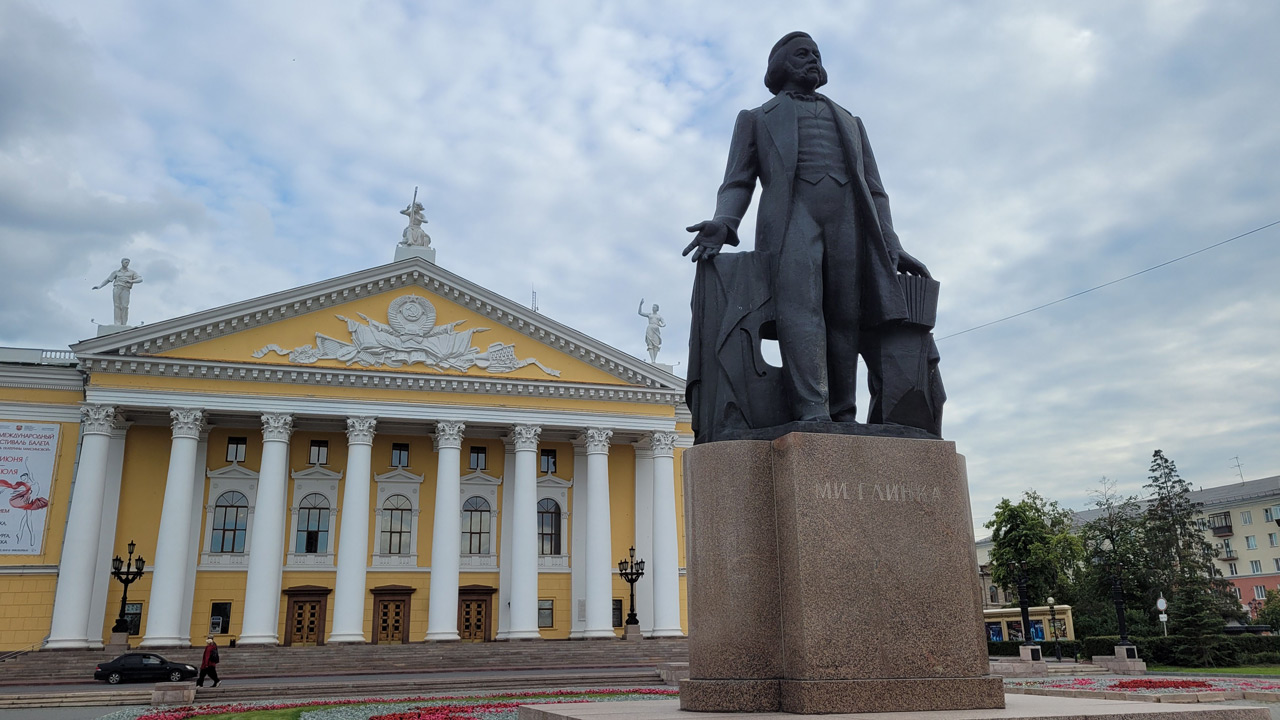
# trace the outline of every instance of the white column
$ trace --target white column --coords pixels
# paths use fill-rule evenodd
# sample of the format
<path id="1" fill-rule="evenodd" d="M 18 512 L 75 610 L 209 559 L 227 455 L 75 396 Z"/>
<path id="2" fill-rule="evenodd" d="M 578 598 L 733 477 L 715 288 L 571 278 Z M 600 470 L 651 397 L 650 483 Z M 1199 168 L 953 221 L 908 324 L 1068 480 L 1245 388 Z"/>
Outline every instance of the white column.
<path id="1" fill-rule="evenodd" d="M 592 427 L 586 431 L 588 503 L 587 512 L 586 590 L 587 616 L 583 637 L 588 639 L 617 637 L 612 625 L 612 580 L 613 558 L 611 535 L 608 456 L 612 430 Z"/>
<path id="2" fill-rule="evenodd" d="M 263 453 L 252 523 L 242 627 L 238 645 L 277 645 L 281 597 L 281 578 L 283 562 L 288 468 L 288 445 L 292 430 L 292 415 L 270 413 L 263 415 Z"/>
<path id="3" fill-rule="evenodd" d="M 513 546 L 512 519 L 514 515 L 515 463 L 514 440 L 509 436 L 505 440 L 504 469 L 501 487 L 501 514 L 495 521 L 495 528 L 498 533 L 497 544 L 499 548 L 498 560 L 499 564 L 499 606 L 496 616 L 498 622 L 495 640 L 503 641 L 507 640 L 511 624 L 510 610 L 512 585 L 511 572 L 513 565 Z"/>
<path id="4" fill-rule="evenodd" d="M 438 457 L 434 512 L 428 616 L 427 641 L 460 641 L 457 629 L 461 542 L 460 503 L 460 452 L 465 423 L 440 421 L 436 424 L 435 447 Z"/>
<path id="5" fill-rule="evenodd" d="M 194 474 L 198 442 L 203 423 L 203 411 L 195 408 L 171 409 L 172 427 L 171 449 L 156 547 L 153 576 L 148 603 L 147 631 L 140 645 L 144 648 L 178 647 L 189 643 L 189 629 L 185 631 L 180 627 L 188 558 L 189 528 L 193 498 Z"/>
<path id="6" fill-rule="evenodd" d="M 652 437 L 653 467 L 652 498 L 652 555 L 647 565 L 647 572 L 652 578 L 653 610 L 653 628 L 651 637 L 683 637 L 680 620 L 678 537 L 674 471 L 674 449 L 679 436 L 673 432 L 655 432 Z"/>
<path id="7" fill-rule="evenodd" d="M 332 631 L 327 641 L 333 643 L 363 643 L 367 641 L 363 631 L 368 558 L 371 464 L 371 447 L 377 419 L 370 417 L 352 417 L 347 419 L 348 453 L 346 478 L 341 509 L 338 540 L 336 584 Z"/>
<path id="8" fill-rule="evenodd" d="M 572 508 L 570 516 L 571 536 L 571 628 L 570 639 L 581 639 L 586 626 L 586 595 L 585 580 L 586 555 L 587 481 L 587 460 L 585 444 L 579 441 L 574 441 L 574 469 L 572 493 Z"/>
<path id="9" fill-rule="evenodd" d="M 512 428 L 511 436 L 515 451 L 515 483 L 512 512 L 510 625 L 507 638 L 511 640 L 540 639 L 537 614 L 538 580 L 537 488 L 536 481 L 538 440 L 541 428 L 533 425 L 517 425 Z"/>
<path id="10" fill-rule="evenodd" d="M 187 574 L 184 583 L 184 597 L 182 605 L 182 617 L 180 622 L 182 645 L 190 644 L 191 639 L 188 634 L 192 625 L 196 575 L 199 566 L 202 519 L 205 514 L 205 492 L 207 471 L 208 433 L 207 428 L 199 438 L 193 475 L 193 499 L 189 521 L 189 534 L 188 555 L 186 564 Z M 196 640 L 201 642 L 208 629 L 207 623 L 202 621 L 203 627 L 197 631 L 199 635 Z"/>
<path id="11" fill-rule="evenodd" d="M 89 647 L 88 630 L 103 504 L 111 433 L 116 417 L 115 407 L 102 405 L 87 405 L 82 408 L 80 457 L 71 501 L 67 516 L 67 527 L 63 542 L 49 636 L 44 645 L 45 649 L 83 649 Z"/>
<path id="12" fill-rule="evenodd" d="M 634 506 L 634 544 L 637 560 L 645 559 L 647 564 L 653 553 L 653 493 L 654 457 L 651 441 L 647 438 L 635 443 Z M 644 637 L 649 637 L 653 629 L 653 593 L 652 572 L 647 569 L 634 585 L 636 610 L 639 622 L 639 629 Z"/>
<path id="13" fill-rule="evenodd" d="M 89 612 L 89 643 L 91 648 L 98 649 L 103 647 L 100 634 L 101 628 L 95 628 L 95 622 L 102 623 L 108 619 L 113 622 L 118 615 L 119 604 L 108 602 L 113 589 L 119 591 L 122 587 L 111 577 L 111 560 L 115 554 L 115 543 L 125 443 L 129 423 L 117 422 L 112 430 L 107 459 L 105 488 L 101 514 L 101 523 L 92 599 Z"/>

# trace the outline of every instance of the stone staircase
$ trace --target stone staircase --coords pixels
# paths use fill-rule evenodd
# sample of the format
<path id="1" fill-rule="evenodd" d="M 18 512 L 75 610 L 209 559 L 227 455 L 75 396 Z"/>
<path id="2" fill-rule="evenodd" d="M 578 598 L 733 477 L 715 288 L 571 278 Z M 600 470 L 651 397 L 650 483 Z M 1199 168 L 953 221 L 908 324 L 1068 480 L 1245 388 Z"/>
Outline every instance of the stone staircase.
<path id="1" fill-rule="evenodd" d="M 413 643 L 401 645 L 331 645 L 315 647 L 270 647 L 220 648 L 219 674 L 231 678 L 381 675 L 457 671 L 543 670 L 579 668 L 646 669 L 658 683 L 657 668 L 660 664 L 689 661 L 686 638 L 633 641 L 532 641 L 481 643 Z M 40 651 L 26 654 L 0 664 L 0 686 L 90 682 L 96 665 L 115 656 L 101 651 Z M 203 647 L 158 651 L 166 659 L 199 666 Z"/>

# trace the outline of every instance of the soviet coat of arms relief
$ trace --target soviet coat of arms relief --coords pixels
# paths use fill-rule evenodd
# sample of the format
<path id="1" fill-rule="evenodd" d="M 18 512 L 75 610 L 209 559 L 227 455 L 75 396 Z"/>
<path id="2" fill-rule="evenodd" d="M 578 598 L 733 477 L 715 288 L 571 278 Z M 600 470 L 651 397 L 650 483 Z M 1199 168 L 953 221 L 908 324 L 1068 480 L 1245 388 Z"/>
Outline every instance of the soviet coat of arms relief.
<path id="1" fill-rule="evenodd" d="M 337 360 L 349 365 L 395 368 L 416 364 L 439 370 L 467 371 L 474 366 L 495 374 L 508 373 L 532 364 L 553 377 L 560 377 L 560 372 L 547 367 L 534 358 L 518 359 L 514 344 L 492 343 L 483 351 L 472 345 L 474 333 L 487 332 L 488 328 L 459 329 L 465 319 L 437 325 L 437 310 L 428 299 L 413 293 L 395 298 L 388 306 L 386 324 L 357 312 L 359 320 L 336 314 L 338 320 L 345 322 L 350 341 L 342 341 L 317 332 L 314 346 L 310 344 L 287 350 L 276 344 L 270 344 L 254 352 L 252 357 L 261 358 L 271 353 L 287 357 L 292 363 L 311 364 L 321 360 Z"/>

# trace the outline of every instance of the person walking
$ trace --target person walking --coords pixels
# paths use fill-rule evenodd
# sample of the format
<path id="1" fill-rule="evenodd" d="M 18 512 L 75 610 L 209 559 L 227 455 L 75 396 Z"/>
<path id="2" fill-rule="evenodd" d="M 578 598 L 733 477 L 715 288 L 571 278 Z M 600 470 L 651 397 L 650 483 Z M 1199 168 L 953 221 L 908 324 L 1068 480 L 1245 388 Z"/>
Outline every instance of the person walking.
<path id="1" fill-rule="evenodd" d="M 213 681 L 213 687 L 218 687 L 220 681 L 216 667 L 219 661 L 218 647 L 212 637 L 207 637 L 205 650 L 202 659 L 197 682 L 197 687 L 203 687 L 206 676 L 210 677 Z"/>

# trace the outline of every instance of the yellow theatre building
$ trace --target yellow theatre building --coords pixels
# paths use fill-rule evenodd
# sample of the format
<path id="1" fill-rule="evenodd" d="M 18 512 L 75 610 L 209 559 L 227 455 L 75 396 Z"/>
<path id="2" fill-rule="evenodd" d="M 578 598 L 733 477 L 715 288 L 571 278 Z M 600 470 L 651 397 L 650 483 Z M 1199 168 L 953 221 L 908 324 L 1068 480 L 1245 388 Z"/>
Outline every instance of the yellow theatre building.
<path id="1" fill-rule="evenodd" d="M 424 248 L 399 248 L 391 264 L 154 324 L 116 328 L 64 350 L 0 349 L 0 650 L 103 648 L 121 611 L 121 584 L 112 578 L 112 558 L 133 551 L 146 561 L 123 606 L 131 646 L 157 648 L 199 645 L 210 633 L 223 645 L 295 645 L 617 637 L 630 592 L 617 567 L 632 547 L 647 564 L 635 590 L 640 629 L 649 637 L 683 636 L 686 625 L 680 454 L 693 442 L 681 379 L 444 270 Z"/>

